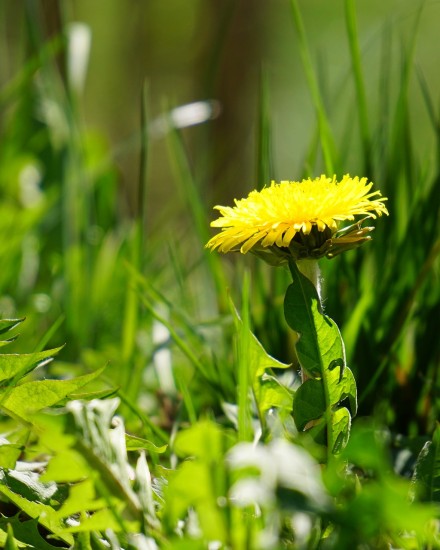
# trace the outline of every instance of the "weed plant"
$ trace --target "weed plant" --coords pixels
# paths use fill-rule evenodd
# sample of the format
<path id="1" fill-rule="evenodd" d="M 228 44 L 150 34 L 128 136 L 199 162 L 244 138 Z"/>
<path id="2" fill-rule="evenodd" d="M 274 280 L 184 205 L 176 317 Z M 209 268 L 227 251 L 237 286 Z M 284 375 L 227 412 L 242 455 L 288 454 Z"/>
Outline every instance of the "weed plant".
<path id="1" fill-rule="evenodd" d="M 384 40 L 382 65 L 376 69 L 382 103 L 376 113 L 368 102 L 354 0 L 345 0 L 346 38 L 351 57 L 348 84 L 354 91 L 358 135 L 349 138 L 360 147 L 358 172 L 381 185 L 391 217 L 376 227 L 373 243 L 323 263 L 325 309 L 341 326 L 348 362 L 358 385 L 359 410 L 347 446 L 323 466 L 322 451 L 305 430 L 299 432 L 292 418 L 292 398 L 299 385 L 294 334 L 284 321 L 282 303 L 290 277 L 287 270 L 269 268 L 253 259 L 237 262 L 207 251 L 211 207 L 193 171 L 182 131 L 170 124 L 166 137 L 176 194 L 154 227 L 148 218 L 150 203 L 149 145 L 148 86 L 141 92 L 138 204 L 129 215 L 121 203 L 120 177 L 105 137 L 87 129 L 81 117 L 81 90 L 65 61 L 73 36 L 66 31 L 48 41 L 43 39 L 37 6 L 29 3 L 22 39 L 27 55 L 18 70 L 0 89 L 0 314 L 0 333 L 9 353 L 0 354 L 0 546 L 12 550 L 20 548 L 129 549 L 270 549 L 439 548 L 440 452 L 439 405 L 439 323 L 440 117 L 437 94 L 414 69 L 420 10 L 416 12 L 411 40 L 402 46 L 398 87 L 391 87 L 386 77 L 392 69 L 391 44 Z M 292 19 L 317 122 L 301 172 L 291 178 L 345 173 L 347 143 L 333 134 L 331 101 L 322 90 L 298 2 L 290 0 Z M 255 186 L 261 188 L 274 178 L 270 77 L 263 72 L 256 129 L 257 163 Z M 414 85 L 424 99 L 435 155 L 416 153 L 411 115 Z"/>

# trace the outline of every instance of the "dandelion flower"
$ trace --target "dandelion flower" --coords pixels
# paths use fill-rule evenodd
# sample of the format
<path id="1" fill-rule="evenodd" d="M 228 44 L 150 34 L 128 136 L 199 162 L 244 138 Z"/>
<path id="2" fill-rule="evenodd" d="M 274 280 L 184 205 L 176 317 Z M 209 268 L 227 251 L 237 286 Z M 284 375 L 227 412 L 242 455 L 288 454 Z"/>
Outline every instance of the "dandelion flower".
<path id="1" fill-rule="evenodd" d="M 380 191 L 371 191 L 373 184 L 364 178 L 344 176 L 341 181 L 323 175 L 314 179 L 307 179 L 300 182 L 283 181 L 279 183 L 274 182 L 260 191 L 252 191 L 247 198 L 235 201 L 235 207 L 215 206 L 222 216 L 212 222 L 211 226 L 223 229 L 209 241 L 206 246 L 224 253 L 239 250 L 244 254 L 250 251 L 259 255 L 271 263 L 283 263 L 292 257 L 296 260 L 306 258 L 332 257 L 347 249 L 355 247 L 371 238 L 365 235 L 374 228 L 361 228 L 360 224 L 367 218 L 375 218 L 389 212 L 383 202 L 388 199 L 381 197 Z M 358 215 L 365 216 L 363 220 L 347 228 L 338 230 L 338 222 L 353 221 Z"/>

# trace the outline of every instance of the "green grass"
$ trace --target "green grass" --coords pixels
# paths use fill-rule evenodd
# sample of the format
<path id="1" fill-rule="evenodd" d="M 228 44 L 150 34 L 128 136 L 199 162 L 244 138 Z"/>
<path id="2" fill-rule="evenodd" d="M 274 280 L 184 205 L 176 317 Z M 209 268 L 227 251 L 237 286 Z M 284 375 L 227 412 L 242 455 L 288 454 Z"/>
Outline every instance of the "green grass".
<path id="1" fill-rule="evenodd" d="M 202 164 L 212 151 L 192 149 L 189 130 L 171 129 L 165 138 L 173 192 L 158 205 L 149 114 L 153 85 L 145 84 L 139 92 L 139 134 L 135 140 L 138 179 L 132 188 L 123 180 L 108 139 L 85 124 L 81 97 L 65 76 L 66 37 L 44 40 L 39 9 L 24 12 L 26 20 L 15 43 L 30 56 L 16 54 L 13 74 L 3 74 L 0 95 L 0 319 L 1 346 L 7 345 L 0 356 L 0 548 L 146 549 L 259 548 L 439 548 L 439 337 L 440 116 L 437 90 L 430 89 L 422 72 L 415 69 L 420 26 L 428 7 L 421 3 L 412 14 L 409 40 L 401 42 L 384 30 L 380 64 L 375 67 L 380 104 L 372 103 L 365 73 L 368 56 L 360 37 L 355 1 L 345 0 L 346 46 L 350 56 L 346 79 L 329 90 L 314 58 L 313 34 L 306 24 L 299 1 L 289 0 L 288 5 L 316 121 L 303 161 L 291 179 L 328 172 L 342 175 L 355 157 L 359 175 L 368 175 L 388 198 L 390 217 L 377 220 L 372 243 L 322 263 L 325 312 L 339 324 L 345 342 L 348 363 L 358 384 L 359 409 L 347 447 L 324 467 L 322 449 L 304 432 L 299 433 L 292 418 L 292 397 L 299 385 L 294 335 L 283 318 L 283 299 L 290 281 L 288 270 L 266 266 L 254 257 L 224 257 L 206 250 L 214 193 L 207 190 L 203 173 L 193 156 L 199 152 Z M 277 174 L 271 72 L 262 68 L 255 131 L 255 189 L 269 183 Z M 429 124 L 424 139 L 435 146 L 420 150 L 414 119 L 414 97 L 422 101 Z M 352 111 L 356 118 L 343 133 L 335 121 L 344 119 Z M 337 100 L 342 87 L 352 90 L 349 106 Z M 390 82 L 390 73 L 400 75 L 396 84 Z"/>

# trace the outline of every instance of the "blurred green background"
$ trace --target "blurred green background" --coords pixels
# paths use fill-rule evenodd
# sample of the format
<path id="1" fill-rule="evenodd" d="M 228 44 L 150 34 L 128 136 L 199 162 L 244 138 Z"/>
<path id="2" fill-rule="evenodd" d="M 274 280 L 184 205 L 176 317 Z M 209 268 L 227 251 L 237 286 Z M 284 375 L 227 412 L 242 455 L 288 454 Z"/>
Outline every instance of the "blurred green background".
<path id="1" fill-rule="evenodd" d="M 329 133 L 316 123 L 316 106 L 303 65 L 304 46 L 288 0 L 201 1 L 187 0 L 139 1 L 63 1 L 0 2 L 0 235 L 0 313 L 3 317 L 28 316 L 26 343 L 31 349 L 67 341 L 60 376 L 74 367 L 92 369 L 110 360 L 109 375 L 136 400 L 162 384 L 152 361 L 159 345 L 151 329 L 161 312 L 184 339 L 194 338 L 196 354 L 224 367 L 207 393 L 197 397 L 201 406 L 215 406 L 234 389 L 234 365 L 227 365 L 231 322 L 225 307 L 226 284 L 235 300 L 239 302 L 243 266 L 253 266 L 254 280 L 252 308 L 254 329 L 269 351 L 282 361 L 292 361 L 291 337 L 283 320 L 281 302 L 288 280 L 286 274 L 232 258 L 221 260 L 204 252 L 213 204 L 226 204 L 275 178 L 295 180 L 329 171 L 321 148 L 327 144 L 334 172 L 370 177 L 389 199 L 390 218 L 377 221 L 374 241 L 363 249 L 322 265 L 327 280 L 325 310 L 342 326 L 348 357 L 359 384 L 362 414 L 376 413 L 398 430 L 415 434 L 432 430 L 438 411 L 439 342 L 435 331 L 440 317 L 438 282 L 439 121 L 438 106 L 440 84 L 438 38 L 440 3 L 409 0 L 356 2 L 357 30 L 350 41 L 347 27 L 346 2 L 318 0 L 299 1 L 311 62 L 306 68 L 317 79 L 320 103 Z M 168 117 L 172 109 L 195 102 L 208 111 L 206 122 L 175 130 Z M 173 359 L 182 384 L 196 383 L 182 353 Z M 358 91 L 351 47 L 358 43 L 363 81 Z M 212 335 L 212 325 L 229 327 L 220 339 Z M 160 344 L 175 351 L 170 340 Z"/>
<path id="2" fill-rule="evenodd" d="M 149 112 L 151 119 L 159 116 L 169 107 L 207 99 L 220 101 L 221 115 L 216 120 L 187 131 L 192 163 L 211 199 L 226 201 L 230 196 L 253 188 L 256 183 L 255 135 L 261 69 L 266 71 L 270 88 L 270 112 L 273 128 L 274 178 L 295 179 L 302 174 L 309 143 L 315 129 L 315 116 L 299 54 L 296 35 L 287 0 L 265 2 L 260 0 L 207 2 L 191 0 L 155 2 L 108 0 L 60 2 L 47 1 L 2 3 L 1 84 L 5 85 L 15 76 L 27 58 L 36 53 L 43 42 L 66 30 L 71 23 L 85 23 L 90 33 L 90 52 L 84 86 L 78 99 L 82 122 L 88 130 L 98 131 L 107 142 L 120 173 L 124 206 L 129 213 L 135 211 L 139 150 L 134 137 L 138 135 L 141 91 L 146 81 L 149 89 Z M 356 104 L 353 84 L 350 80 L 350 57 L 342 1 L 311 0 L 299 2 L 335 135 L 349 145 L 342 169 L 355 173 L 362 171 L 357 135 Z M 399 61 L 412 35 L 420 3 L 412 0 L 356 2 L 359 36 L 369 108 L 374 117 L 383 106 L 381 79 L 386 77 L 393 92 L 399 88 Z M 437 36 L 440 8 L 437 2 L 425 2 L 418 32 L 414 70 L 422 74 L 431 90 L 439 89 Z M 152 213 L 156 211 L 173 188 L 164 139 L 152 139 L 150 168 Z M 419 153 L 434 154 L 434 139 L 427 131 L 430 124 L 417 81 L 411 83 L 411 121 Z M 26 36 L 30 24 L 33 28 L 32 41 Z M 384 64 L 390 65 L 387 75 L 380 73 Z M 57 59 L 64 66 L 64 54 Z"/>

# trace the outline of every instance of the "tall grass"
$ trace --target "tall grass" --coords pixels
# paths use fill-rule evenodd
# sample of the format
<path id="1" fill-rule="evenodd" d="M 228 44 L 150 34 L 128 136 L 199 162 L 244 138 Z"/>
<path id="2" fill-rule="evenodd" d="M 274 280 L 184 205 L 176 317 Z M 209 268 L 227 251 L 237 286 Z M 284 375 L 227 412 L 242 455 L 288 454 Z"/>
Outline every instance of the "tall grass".
<path id="1" fill-rule="evenodd" d="M 342 548 L 398 546 L 408 548 L 435 547 L 438 494 L 440 348 L 437 331 L 439 315 L 440 112 L 422 74 L 413 72 L 422 5 L 415 15 L 409 43 L 401 45 L 401 60 L 393 60 L 391 39 L 384 32 L 382 64 L 376 67 L 382 105 L 377 110 L 370 104 L 354 0 L 345 0 L 346 41 L 350 57 L 348 86 L 352 86 L 358 134 L 349 137 L 359 148 L 359 173 L 373 179 L 387 198 L 391 217 L 379 221 L 370 244 L 323 264 L 325 308 L 342 329 L 348 361 L 358 383 L 361 421 L 355 422 L 350 445 L 320 476 L 318 449 L 296 429 L 290 414 L 292 393 L 297 383 L 293 336 L 282 317 L 282 303 L 290 275 L 285 270 L 270 268 L 252 258 L 228 259 L 207 251 L 211 200 L 192 165 L 184 134 L 172 127 L 166 137 L 175 193 L 164 205 L 165 218 L 157 228 L 148 217 L 154 212 L 149 110 L 150 90 L 147 83 L 140 92 L 139 161 L 136 206 L 133 213 L 124 208 L 116 162 L 104 137 L 88 129 L 82 117 L 81 99 L 63 62 L 69 35 L 45 41 L 35 12 L 28 6 L 22 47 L 33 52 L 0 91 L 0 180 L 2 199 L 0 206 L 0 315 L 7 318 L 28 317 L 21 339 L 7 341 L 11 352 L 36 351 L 66 343 L 57 361 L 32 372 L 32 382 L 61 382 L 108 365 L 98 382 L 91 373 L 87 392 L 78 381 L 64 387 L 57 400 L 42 399 L 52 414 L 30 414 L 24 403 L 10 400 L 16 384 L 33 387 L 20 370 L 1 387 L 2 431 L 0 491 L 9 507 L 0 521 L 0 544 L 15 549 L 18 540 L 27 547 L 52 548 L 51 532 L 63 548 L 203 548 Z M 305 25 L 298 1 L 289 0 L 292 22 L 317 122 L 302 169 L 304 175 L 343 173 L 347 146 L 331 125 L 336 113 L 330 111 L 313 55 L 311 32 Z M 262 70 L 257 121 L 255 187 L 262 187 L 276 176 L 270 72 Z M 424 102 L 435 142 L 435 158 L 416 152 L 411 118 L 415 85 Z M 390 85 L 387 75 L 397 66 L 400 80 L 396 88 Z M 28 473 L 21 487 L 14 482 L 21 467 Z M 411 476 L 421 492 L 409 488 L 403 477 Z M 6 356 L 5 365 L 19 360 Z"/>

